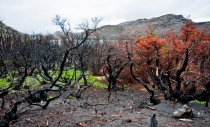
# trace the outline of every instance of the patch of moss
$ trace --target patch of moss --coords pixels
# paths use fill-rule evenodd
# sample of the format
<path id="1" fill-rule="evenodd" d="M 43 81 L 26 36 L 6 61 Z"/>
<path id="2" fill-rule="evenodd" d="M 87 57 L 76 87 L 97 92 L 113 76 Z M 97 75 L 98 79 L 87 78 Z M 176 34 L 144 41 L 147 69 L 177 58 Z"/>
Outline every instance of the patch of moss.
<path id="1" fill-rule="evenodd" d="M 6 87 L 11 83 L 6 81 L 8 80 L 6 79 L 0 79 L 0 88 L 4 88 Z"/>
<path id="2" fill-rule="evenodd" d="M 34 87 L 39 85 L 41 81 L 45 80 L 38 74 L 37 76 L 36 74 L 36 78 L 32 77 L 27 77 L 27 78 L 24 84 L 25 85 L 29 86 Z M 87 75 L 86 77 L 88 82 L 92 83 L 94 82 L 93 86 L 101 88 L 107 88 L 107 87 L 106 83 L 103 83 L 96 80 L 97 78 L 97 76 L 87 74 L 89 73 L 87 71 L 86 75 Z M 63 79 L 64 77 L 68 78 L 73 77 L 71 76 L 75 73 L 73 69 L 69 69 L 71 70 L 65 71 L 63 72 L 62 77 Z M 51 72 L 51 74 L 53 74 L 54 79 L 58 74 L 58 70 L 57 72 Z M 77 70 L 76 73 L 76 77 L 77 79 L 79 75 L 80 77 L 80 71 Z M 57 84 L 63 85 L 66 83 L 60 82 L 58 80 Z M 82 83 L 84 83 L 83 77 L 79 82 Z M 56 89 L 58 88 L 54 88 L 52 89 Z"/>
<path id="3" fill-rule="evenodd" d="M 129 87 L 126 83 L 125 85 L 124 83 L 123 88 L 128 89 Z"/>
<path id="4" fill-rule="evenodd" d="M 39 81 L 32 77 L 27 77 L 24 83 L 24 85 L 35 87 L 39 85 L 41 83 Z"/>
<path id="5" fill-rule="evenodd" d="M 100 88 L 107 88 L 107 85 L 104 83 L 96 81 L 97 78 L 96 77 L 98 76 L 90 75 L 88 76 L 87 77 L 87 81 L 93 83 L 94 82 L 93 86 Z M 80 82 L 83 83 L 84 81 L 82 78 Z"/>
<path id="6" fill-rule="evenodd" d="M 107 85 L 104 83 L 98 82 L 94 82 L 93 86 L 101 88 L 107 88 Z"/>
<path id="7" fill-rule="evenodd" d="M 88 81 L 93 82 L 96 80 L 96 76 L 91 75 L 88 77 Z"/>
<path id="8" fill-rule="evenodd" d="M 46 100 L 48 101 L 48 100 L 52 98 L 52 96 L 47 96 Z"/>
<path id="9" fill-rule="evenodd" d="M 56 86 L 54 86 L 50 89 L 54 90 L 58 90 L 60 89 Z"/>
<path id="10" fill-rule="evenodd" d="M 41 75 L 40 74 L 36 74 L 38 75 L 35 75 L 37 79 L 37 80 L 42 81 L 43 79 Z"/>
<path id="11" fill-rule="evenodd" d="M 61 85 L 65 85 L 66 83 L 58 81 L 57 84 Z"/>
<path id="12" fill-rule="evenodd" d="M 75 72 L 75 70 L 71 69 L 70 70 L 64 71 L 63 72 L 61 76 L 63 78 L 67 77 L 66 78 L 72 77 Z M 60 71 L 54 71 L 52 72 L 53 71 L 49 72 L 54 75 L 52 77 L 54 78 L 58 76 L 59 72 Z M 80 71 L 76 70 L 76 76 L 77 78 L 80 74 Z"/>
<path id="13" fill-rule="evenodd" d="M 206 103 L 206 101 L 204 101 L 194 100 L 194 103 L 201 104 L 201 105 L 205 105 Z"/>
<path id="14" fill-rule="evenodd" d="M 71 99 L 74 97 L 72 95 L 67 95 L 69 96 L 66 98 Z"/>

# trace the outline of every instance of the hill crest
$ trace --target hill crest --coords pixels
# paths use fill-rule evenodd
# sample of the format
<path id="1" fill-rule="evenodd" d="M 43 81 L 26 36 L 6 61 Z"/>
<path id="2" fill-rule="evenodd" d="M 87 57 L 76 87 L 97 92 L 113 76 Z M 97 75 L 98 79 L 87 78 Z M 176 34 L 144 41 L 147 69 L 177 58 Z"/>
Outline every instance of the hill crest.
<path id="1" fill-rule="evenodd" d="M 151 24 L 151 27 L 155 27 L 155 29 L 154 33 L 159 36 L 164 37 L 167 31 L 172 31 L 178 34 L 180 33 L 180 30 L 181 26 L 185 25 L 186 18 L 183 17 L 183 15 L 168 14 L 158 17 L 156 17 L 148 19 L 144 18 L 145 19 L 139 19 L 132 21 L 128 21 L 120 23 L 116 25 L 107 25 L 103 26 L 96 32 L 98 36 L 102 38 L 106 38 L 109 40 L 115 40 L 118 36 L 123 35 L 128 35 L 132 37 L 135 37 L 139 35 L 145 35 L 148 28 L 148 24 Z M 207 29 L 207 31 L 210 31 L 210 22 L 194 22 L 198 29 Z"/>

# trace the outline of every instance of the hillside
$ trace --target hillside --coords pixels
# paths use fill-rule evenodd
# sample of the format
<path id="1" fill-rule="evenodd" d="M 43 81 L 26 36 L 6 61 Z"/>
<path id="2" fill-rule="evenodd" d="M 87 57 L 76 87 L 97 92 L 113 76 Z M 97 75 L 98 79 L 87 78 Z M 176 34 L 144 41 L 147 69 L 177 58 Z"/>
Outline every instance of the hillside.
<path id="1" fill-rule="evenodd" d="M 0 31 L 4 37 L 5 34 L 12 34 L 10 35 L 14 34 L 12 35 L 18 35 L 19 34 L 23 35 L 24 33 L 19 32 L 19 31 L 14 29 L 9 26 L 8 26 L 5 24 L 0 20 Z"/>
<path id="2" fill-rule="evenodd" d="M 150 19 L 138 19 L 134 21 L 128 21 L 120 23 L 117 25 L 106 25 L 99 28 L 97 32 L 93 35 L 91 36 L 95 37 L 95 35 L 99 36 L 99 38 L 103 38 L 109 40 L 115 40 L 118 36 L 123 35 L 130 35 L 131 37 L 135 37 L 138 35 L 145 35 L 148 28 L 148 24 L 152 24 L 151 25 L 152 28 L 156 28 L 154 32 L 155 32 L 155 34 L 160 36 L 163 37 L 167 31 L 172 31 L 176 33 L 180 33 L 180 27 L 184 25 L 185 23 L 186 18 L 185 18 L 181 15 L 167 14 L 159 17 L 155 17 Z M 195 22 L 195 26 L 196 25 L 198 29 L 207 29 L 207 31 L 210 31 L 210 21 L 206 22 Z M 24 34 L 22 33 L 17 31 L 6 25 L 0 21 L 0 26 L 4 26 L 2 27 L 5 33 L 7 30 L 7 29 L 12 32 L 13 31 L 15 31 L 19 33 L 20 34 Z M 57 36 L 63 32 L 58 31 L 53 34 L 57 39 L 60 36 Z"/>
<path id="3" fill-rule="evenodd" d="M 106 38 L 110 40 L 117 38 L 119 35 L 128 34 L 132 37 L 136 37 L 138 35 L 145 35 L 146 32 L 145 32 L 148 28 L 148 24 L 152 24 L 151 25 L 153 28 L 156 27 L 155 31 L 154 31 L 156 35 L 163 36 L 164 36 L 167 31 L 172 31 L 178 33 L 180 33 L 180 27 L 184 25 L 185 23 L 186 18 L 185 18 L 181 15 L 168 14 L 159 17 L 155 17 L 150 19 L 138 19 L 134 21 L 128 21 L 121 23 L 117 25 L 106 25 L 101 27 L 97 32 L 98 35 L 102 38 Z M 195 25 L 200 29 L 204 29 L 204 28 L 210 31 L 210 22 L 195 22 Z"/>

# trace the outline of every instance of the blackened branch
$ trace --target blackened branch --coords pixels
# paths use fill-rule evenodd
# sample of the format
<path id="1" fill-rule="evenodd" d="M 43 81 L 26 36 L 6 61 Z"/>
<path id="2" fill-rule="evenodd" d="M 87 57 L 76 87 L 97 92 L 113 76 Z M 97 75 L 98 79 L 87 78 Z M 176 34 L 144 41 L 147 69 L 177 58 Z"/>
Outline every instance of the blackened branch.
<path id="1" fill-rule="evenodd" d="M 177 83 L 176 90 L 180 90 L 181 84 L 181 80 L 180 76 L 182 72 L 184 72 L 187 66 L 188 62 L 188 49 L 186 49 L 185 57 L 186 55 L 184 62 L 182 66 L 176 73 L 176 77 Z"/>
<path id="2" fill-rule="evenodd" d="M 160 100 L 154 97 L 154 95 L 155 85 L 152 86 L 152 90 L 148 88 L 147 84 L 142 80 L 141 79 L 136 77 L 133 72 L 132 70 L 133 64 L 133 62 L 130 66 L 130 71 L 133 78 L 143 84 L 144 88 L 151 94 L 150 98 L 150 102 L 154 104 L 155 105 L 160 103 Z"/>

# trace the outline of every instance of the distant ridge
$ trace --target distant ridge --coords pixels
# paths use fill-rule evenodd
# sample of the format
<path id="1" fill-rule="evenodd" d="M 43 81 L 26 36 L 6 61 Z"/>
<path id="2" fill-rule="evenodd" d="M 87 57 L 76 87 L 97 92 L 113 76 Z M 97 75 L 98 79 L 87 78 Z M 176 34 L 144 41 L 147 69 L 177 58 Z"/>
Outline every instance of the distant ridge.
<path id="1" fill-rule="evenodd" d="M 139 35 L 145 35 L 146 33 L 146 29 L 148 29 L 148 24 L 151 24 L 152 27 L 156 27 L 155 31 L 154 31 L 156 35 L 158 35 L 162 37 L 164 37 L 167 31 L 172 31 L 178 34 L 180 33 L 180 27 L 186 24 L 185 23 L 186 18 L 183 17 L 183 15 L 167 14 L 162 16 L 148 19 L 138 19 L 134 21 L 128 21 L 120 23 L 117 25 L 107 25 L 103 26 L 96 32 L 98 36 L 102 38 L 106 38 L 109 40 L 113 40 L 117 38 L 118 36 L 123 35 L 130 35 L 131 37 L 135 37 Z M 208 22 L 195 22 L 195 26 L 196 25 L 198 29 L 207 29 L 207 31 L 210 31 L 210 21 Z"/>
<path id="2" fill-rule="evenodd" d="M 8 30 L 9 33 L 16 32 L 18 34 L 19 34 L 23 35 L 24 34 L 19 31 L 14 29 L 9 26 L 8 26 L 5 24 L 0 20 L 0 30 L 4 30 L 2 31 L 5 32 Z"/>
<path id="3" fill-rule="evenodd" d="M 114 40 L 120 36 L 123 35 L 128 35 L 134 38 L 139 35 L 145 35 L 148 28 L 148 24 L 151 24 L 152 27 L 156 27 L 155 31 L 154 31 L 156 35 L 163 37 L 164 37 L 167 31 L 172 31 L 178 34 L 180 33 L 180 27 L 184 25 L 185 23 L 186 18 L 183 17 L 183 15 L 168 14 L 148 19 L 144 18 L 145 19 L 139 19 L 132 21 L 128 21 L 120 23 L 116 25 L 105 25 L 99 28 L 92 36 L 93 37 L 97 35 L 100 39 Z M 194 22 L 198 29 L 205 29 L 210 32 L 210 21 L 206 21 L 208 22 Z M 15 31 L 22 35 L 25 34 L 18 31 L 6 25 L 0 20 L 0 26 L 2 26 L 3 30 L 9 29 L 7 30 L 11 31 Z M 53 35 L 55 37 L 59 38 L 59 35 L 63 35 L 61 31 L 57 31 L 51 35 Z"/>

